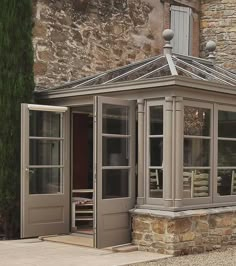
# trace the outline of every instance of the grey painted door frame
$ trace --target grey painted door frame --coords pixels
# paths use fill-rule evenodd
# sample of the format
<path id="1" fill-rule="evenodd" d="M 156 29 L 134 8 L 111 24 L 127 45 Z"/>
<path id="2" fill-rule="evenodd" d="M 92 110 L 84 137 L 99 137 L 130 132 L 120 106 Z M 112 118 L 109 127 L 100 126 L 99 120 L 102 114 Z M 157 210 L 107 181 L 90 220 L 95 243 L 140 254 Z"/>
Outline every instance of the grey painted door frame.
<path id="1" fill-rule="evenodd" d="M 66 233 L 69 233 L 70 227 L 70 208 L 70 187 L 68 142 L 69 140 L 69 113 L 67 107 L 49 106 L 44 105 L 22 104 L 21 109 L 21 238 L 33 237 L 43 235 Z M 59 114 L 61 118 L 60 123 L 60 138 L 58 138 L 58 142 L 60 142 L 61 148 L 59 148 L 61 165 L 58 167 L 60 174 L 60 179 L 58 187 L 52 191 L 32 192 L 30 186 L 30 180 L 32 181 L 34 173 L 39 172 L 43 169 L 53 169 L 54 166 L 44 165 L 36 162 L 36 165 L 32 165 L 32 159 L 30 155 L 30 144 L 32 140 L 39 143 L 49 143 L 56 139 L 55 138 L 38 136 L 36 135 L 30 137 L 30 111 L 36 112 L 55 113 Z M 43 176 L 42 171 L 40 176 L 38 174 L 40 183 Z M 38 145 L 34 145 L 36 154 Z"/>
<path id="2" fill-rule="evenodd" d="M 101 248 L 128 243 L 131 241 L 131 228 L 129 210 L 133 208 L 135 203 L 135 120 L 135 102 L 108 97 L 97 96 L 95 99 L 94 113 L 95 129 L 94 133 L 96 138 L 95 143 L 95 174 L 96 196 L 96 247 Z M 128 109 L 128 126 L 129 130 L 127 138 L 128 138 L 129 142 L 128 152 L 129 162 L 126 166 L 114 166 L 104 163 L 103 159 L 106 155 L 105 153 L 103 139 L 107 137 L 121 137 L 118 135 L 114 136 L 104 133 L 103 127 L 104 115 L 103 108 L 105 104 L 110 106 L 119 107 L 123 107 Z M 128 169 L 128 195 L 124 196 L 107 198 L 104 195 L 105 180 L 104 171 L 119 171 L 123 169 Z M 120 136 L 123 138 L 127 136 Z M 115 176 L 111 176 L 111 178 Z"/>

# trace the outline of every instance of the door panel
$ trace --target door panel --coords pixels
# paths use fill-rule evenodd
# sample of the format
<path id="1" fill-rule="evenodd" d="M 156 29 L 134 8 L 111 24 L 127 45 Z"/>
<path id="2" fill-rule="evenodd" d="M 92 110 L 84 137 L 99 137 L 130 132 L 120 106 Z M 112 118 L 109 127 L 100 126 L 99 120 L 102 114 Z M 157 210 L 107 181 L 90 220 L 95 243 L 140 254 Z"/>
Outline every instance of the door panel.
<path id="1" fill-rule="evenodd" d="M 97 162 L 96 167 L 96 177 L 95 182 L 97 183 L 96 188 L 96 247 L 101 248 L 128 243 L 131 241 L 131 229 L 129 211 L 134 207 L 135 199 L 135 120 L 135 102 L 105 97 L 95 97 L 95 132 L 96 136 L 95 147 L 95 154 Z"/>
<path id="2" fill-rule="evenodd" d="M 69 195 L 70 183 L 68 161 L 68 133 L 65 129 L 69 130 L 69 119 L 66 107 L 35 105 L 22 104 L 21 139 L 21 238 L 52 234 L 69 233 Z"/>

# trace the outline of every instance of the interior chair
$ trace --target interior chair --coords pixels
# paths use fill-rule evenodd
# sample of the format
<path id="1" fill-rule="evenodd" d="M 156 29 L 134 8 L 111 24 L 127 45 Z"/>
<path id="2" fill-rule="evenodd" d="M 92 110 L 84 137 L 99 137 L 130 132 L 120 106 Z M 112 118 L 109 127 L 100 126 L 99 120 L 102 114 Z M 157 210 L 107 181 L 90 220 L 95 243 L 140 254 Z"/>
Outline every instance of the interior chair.
<path id="1" fill-rule="evenodd" d="M 199 174 L 193 173 L 193 176 L 191 184 L 191 196 L 192 198 L 197 197 L 208 197 L 209 195 L 209 176 L 207 173 L 203 173 Z"/>

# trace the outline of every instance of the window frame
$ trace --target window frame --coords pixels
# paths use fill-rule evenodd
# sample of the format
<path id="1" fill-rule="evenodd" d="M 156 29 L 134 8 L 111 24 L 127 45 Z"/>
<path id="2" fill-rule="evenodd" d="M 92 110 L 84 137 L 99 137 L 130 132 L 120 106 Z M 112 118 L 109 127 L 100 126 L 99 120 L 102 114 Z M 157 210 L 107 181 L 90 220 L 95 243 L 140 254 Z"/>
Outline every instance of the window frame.
<path id="1" fill-rule="evenodd" d="M 182 133 L 183 139 L 183 147 L 181 152 L 182 154 L 180 155 L 182 159 L 182 173 L 184 173 L 184 169 L 186 169 L 184 166 L 184 140 L 186 137 L 191 139 L 191 137 L 198 139 L 209 139 L 210 141 L 210 155 L 209 161 L 210 163 L 208 168 L 207 166 L 207 170 L 209 168 L 210 173 L 209 178 L 209 196 L 207 197 L 185 198 L 183 197 L 183 206 L 196 205 L 204 204 L 208 204 L 213 202 L 213 195 L 214 193 L 212 188 L 214 183 L 213 179 L 214 175 L 214 119 L 214 107 L 212 103 L 203 102 L 188 100 L 184 100 L 183 103 L 183 129 Z M 184 135 L 184 108 L 189 106 L 190 107 L 197 107 L 206 109 L 210 109 L 210 136 L 205 138 L 203 137 L 205 136 L 198 136 Z M 186 167 L 189 169 L 206 169 L 206 167 Z M 182 181 L 182 188 L 183 186 L 183 179 Z"/>
<path id="2" fill-rule="evenodd" d="M 215 134 L 214 143 L 215 150 L 214 157 L 214 164 L 215 162 L 214 169 L 214 174 L 215 180 L 213 189 L 214 191 L 213 203 L 226 203 L 235 202 L 236 200 L 236 195 L 219 195 L 218 192 L 217 184 L 218 170 L 218 142 L 219 138 L 218 133 L 218 115 L 219 111 L 223 111 L 234 112 L 236 113 L 236 106 L 231 106 L 223 104 L 214 104 L 214 130 Z M 236 169 L 236 165 L 235 167 L 231 166 L 233 167 L 226 167 L 224 168 L 229 168 Z M 222 138 L 224 137 L 219 137 Z M 231 138 L 226 138 L 229 139 Z"/>
<path id="3" fill-rule="evenodd" d="M 165 177 L 164 167 L 165 161 L 164 163 L 165 154 L 164 156 L 165 148 L 165 133 L 164 135 L 165 129 L 164 131 L 166 120 L 166 114 L 165 107 L 166 103 L 165 100 L 161 99 L 155 99 L 153 100 L 148 100 L 146 101 L 145 110 L 145 137 L 145 168 L 145 193 L 146 203 L 152 205 L 161 206 L 159 205 L 164 206 L 164 200 L 165 191 L 164 193 L 165 184 L 165 180 L 164 175 Z M 163 173 L 163 191 L 162 198 L 156 198 L 150 197 L 150 180 L 149 171 L 151 166 L 149 165 L 150 159 L 150 107 L 153 106 L 162 106 L 163 110 L 163 131 L 162 135 L 158 135 L 159 137 L 163 139 L 163 161 L 162 166 L 152 167 L 154 169 L 162 169 Z"/>

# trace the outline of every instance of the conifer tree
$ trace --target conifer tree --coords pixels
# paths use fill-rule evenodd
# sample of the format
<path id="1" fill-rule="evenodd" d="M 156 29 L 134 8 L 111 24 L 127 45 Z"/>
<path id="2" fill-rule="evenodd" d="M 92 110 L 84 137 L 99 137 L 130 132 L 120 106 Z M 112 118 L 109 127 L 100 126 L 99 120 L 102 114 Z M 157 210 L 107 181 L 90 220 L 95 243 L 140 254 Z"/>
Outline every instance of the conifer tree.
<path id="1" fill-rule="evenodd" d="M 32 32 L 32 5 L 31 0 L 1 0 L 0 11 L 0 223 L 4 229 L 4 233 L 8 239 L 18 237 L 20 220 L 20 137 L 20 103 L 27 102 L 31 101 L 32 91 L 34 87 L 32 67 L 33 69 Z"/>

